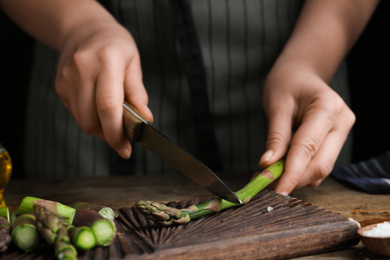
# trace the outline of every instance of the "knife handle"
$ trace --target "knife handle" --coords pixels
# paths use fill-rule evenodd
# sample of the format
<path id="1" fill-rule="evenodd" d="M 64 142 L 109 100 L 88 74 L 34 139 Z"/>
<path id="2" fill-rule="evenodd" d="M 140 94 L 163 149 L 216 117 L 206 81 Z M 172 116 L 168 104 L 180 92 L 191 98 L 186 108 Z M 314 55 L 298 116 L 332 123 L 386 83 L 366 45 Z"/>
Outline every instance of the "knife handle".
<path id="1" fill-rule="evenodd" d="M 124 130 L 125 132 L 132 142 L 139 142 L 142 140 L 143 126 L 146 124 L 148 124 L 147 121 L 142 118 L 139 114 L 135 112 L 135 110 L 131 108 L 130 104 L 126 101 L 125 100 L 123 104 L 124 110 L 123 109 Z"/>

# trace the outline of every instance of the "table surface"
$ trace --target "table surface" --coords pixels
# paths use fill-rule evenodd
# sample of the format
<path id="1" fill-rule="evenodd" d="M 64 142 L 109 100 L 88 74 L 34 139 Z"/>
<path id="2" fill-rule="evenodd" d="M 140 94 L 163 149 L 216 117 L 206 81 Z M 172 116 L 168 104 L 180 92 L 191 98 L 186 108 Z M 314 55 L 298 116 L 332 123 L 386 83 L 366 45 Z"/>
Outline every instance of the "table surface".
<path id="1" fill-rule="evenodd" d="M 95 203 L 115 208 L 130 207 L 139 200 L 149 200 L 165 202 L 176 201 L 205 197 L 212 195 L 180 174 L 176 174 L 170 175 L 136 176 L 123 176 L 88 178 L 70 179 L 32 180 L 12 179 L 5 190 L 4 195 L 7 205 L 12 210 L 16 210 L 21 200 L 26 196 L 32 196 L 57 201 L 69 205 L 81 201 Z M 318 188 L 304 188 L 294 191 L 291 196 L 357 220 L 363 226 L 390 220 L 390 195 L 376 195 L 364 193 L 343 185 L 331 178 L 327 178 Z M 368 251 L 361 243 L 349 249 L 317 255 L 298 258 L 301 259 L 384 259 Z M 237 174 L 221 177 L 234 191 L 245 185 L 246 180 Z"/>

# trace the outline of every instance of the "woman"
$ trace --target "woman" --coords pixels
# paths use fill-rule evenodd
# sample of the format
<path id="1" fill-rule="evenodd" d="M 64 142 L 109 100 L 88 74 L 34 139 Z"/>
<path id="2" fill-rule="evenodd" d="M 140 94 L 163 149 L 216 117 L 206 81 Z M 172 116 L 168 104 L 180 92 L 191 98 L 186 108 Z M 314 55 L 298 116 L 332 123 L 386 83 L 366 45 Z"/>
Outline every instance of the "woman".
<path id="1" fill-rule="evenodd" d="M 274 188 L 276 192 L 287 194 L 296 188 L 308 185 L 316 186 L 331 172 L 356 118 L 343 99 L 348 100 L 345 68 L 341 62 L 364 28 L 375 8 L 377 1 L 322 0 L 303 1 L 190 1 L 191 11 L 173 1 L 109 1 L 111 14 L 98 1 L 60 0 L 12 1 L 0 0 L 1 7 L 19 25 L 49 48 L 37 45 L 29 104 L 27 143 L 27 172 L 28 176 L 51 177 L 102 175 L 112 172 L 113 159 L 110 149 L 89 134 L 107 142 L 122 158 L 129 158 L 134 149 L 135 172 L 146 173 L 169 171 L 170 168 L 141 148 L 131 146 L 123 131 L 122 122 L 122 103 L 124 99 L 130 102 L 146 120 L 152 121 L 155 117 L 155 126 L 186 149 L 205 160 L 209 157 L 196 152 L 209 149 L 203 147 L 204 142 L 194 129 L 209 129 L 206 139 L 219 145 L 212 145 L 214 161 L 222 160 L 223 171 L 254 171 L 258 165 L 265 167 L 286 155 L 285 173 Z M 188 48 L 200 49 L 200 54 L 194 55 L 205 66 L 198 75 L 205 75 L 206 97 L 206 121 L 212 123 L 199 128 L 198 106 L 191 96 L 191 78 L 187 64 L 192 61 L 192 50 L 187 61 L 185 53 Z M 180 16 L 186 22 L 190 16 L 199 44 L 191 47 L 179 45 L 181 28 Z M 348 163 L 348 149 L 340 155 L 340 163 Z M 30 152 L 42 146 L 40 153 Z M 69 117 L 62 102 L 73 117 Z"/>

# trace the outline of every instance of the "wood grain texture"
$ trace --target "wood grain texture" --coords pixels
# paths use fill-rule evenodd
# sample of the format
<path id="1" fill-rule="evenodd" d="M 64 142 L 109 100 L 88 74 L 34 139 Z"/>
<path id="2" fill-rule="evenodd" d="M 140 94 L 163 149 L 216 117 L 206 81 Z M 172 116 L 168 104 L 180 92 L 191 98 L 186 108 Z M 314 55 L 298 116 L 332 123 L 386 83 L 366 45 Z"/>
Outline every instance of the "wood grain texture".
<path id="1" fill-rule="evenodd" d="M 349 247 L 358 243 L 357 231 L 359 227 L 359 223 L 340 214 L 332 212 L 295 198 L 282 196 L 268 190 L 264 190 L 249 203 L 245 205 L 201 218 L 186 225 L 179 225 L 168 227 L 162 227 L 147 219 L 135 208 L 121 208 L 119 216 L 116 220 L 118 235 L 112 246 L 105 248 L 98 248 L 81 255 L 78 259 L 211 259 L 282 259 L 326 252 Z M 16 255 L 25 259 L 50 259 L 47 247 L 43 247 L 31 254 L 11 253 L 3 259 L 15 259 Z M 187 207 L 192 204 L 203 202 L 207 199 L 196 199 L 167 203 L 178 208 Z M 268 207 L 272 207 L 274 209 L 269 212 Z"/>

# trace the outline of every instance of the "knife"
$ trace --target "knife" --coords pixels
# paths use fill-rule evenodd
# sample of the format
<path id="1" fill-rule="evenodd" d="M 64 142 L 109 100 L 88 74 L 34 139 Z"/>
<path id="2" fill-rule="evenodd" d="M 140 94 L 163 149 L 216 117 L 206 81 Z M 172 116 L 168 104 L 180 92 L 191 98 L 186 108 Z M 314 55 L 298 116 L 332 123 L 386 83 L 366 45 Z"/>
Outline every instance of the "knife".
<path id="1" fill-rule="evenodd" d="M 219 177 L 200 161 L 177 145 L 172 142 L 165 136 L 153 127 L 132 109 L 128 102 L 124 101 L 123 108 L 124 129 L 126 134 L 132 142 L 138 142 L 164 160 L 180 172 L 185 175 L 193 181 L 217 196 L 234 203 L 242 204 L 241 200 L 237 197 L 235 193 L 230 190 L 227 185 L 222 182 Z"/>

